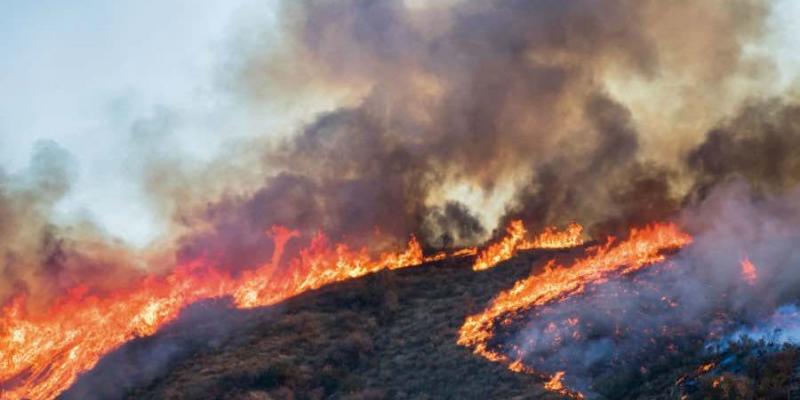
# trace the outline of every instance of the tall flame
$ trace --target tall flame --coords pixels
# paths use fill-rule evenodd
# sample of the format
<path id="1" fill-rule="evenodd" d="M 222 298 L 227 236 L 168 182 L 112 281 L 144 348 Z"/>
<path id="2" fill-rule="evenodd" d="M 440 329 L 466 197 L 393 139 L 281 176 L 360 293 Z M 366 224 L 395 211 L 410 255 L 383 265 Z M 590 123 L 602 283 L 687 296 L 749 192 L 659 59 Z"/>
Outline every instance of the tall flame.
<path id="1" fill-rule="evenodd" d="M 513 257 L 518 251 L 539 248 L 565 248 L 578 246 L 583 243 L 582 235 L 583 227 L 575 223 L 570 224 L 565 230 L 561 231 L 554 227 L 548 227 L 536 237 L 530 240 L 526 239 L 527 232 L 521 220 L 514 220 L 507 228 L 507 234 L 498 242 L 491 245 L 479 254 L 473 265 L 473 270 L 483 270 L 491 268 L 497 264 Z"/>
<path id="2" fill-rule="evenodd" d="M 627 240 L 617 243 L 613 238 L 609 238 L 606 244 L 589 249 L 590 255 L 577 261 L 569 268 L 558 266 L 552 261 L 548 264 L 543 272 L 518 281 L 511 289 L 501 292 L 483 312 L 468 317 L 460 329 L 457 344 L 473 348 L 473 352 L 491 361 L 507 364 L 514 371 L 532 372 L 532 370 L 522 365 L 519 359 L 514 360 L 507 355 L 489 348 L 489 342 L 494 334 L 495 324 L 502 321 L 508 321 L 521 311 L 561 300 L 568 296 L 582 292 L 589 283 L 601 281 L 615 275 L 624 275 L 665 259 L 663 254 L 665 250 L 683 247 L 691 242 L 691 237 L 672 224 L 655 224 L 642 229 L 633 229 Z M 549 382 L 552 387 L 564 377 L 556 374 L 557 380 Z M 509 232 L 518 232 L 509 228 Z"/>
<path id="3" fill-rule="evenodd" d="M 106 297 L 87 295 L 86 288 L 76 288 L 66 297 L 59 300 L 44 314 L 31 315 L 25 311 L 25 297 L 18 297 L 4 308 L 0 317 L 0 398 L 5 399 L 49 399 L 66 390 L 76 379 L 79 374 L 94 367 L 102 356 L 134 338 L 151 335 L 167 323 L 176 319 L 182 308 L 198 300 L 228 296 L 240 307 L 253 307 L 273 304 L 292 296 L 330 283 L 361 276 L 384 269 L 395 269 L 420 264 L 425 260 L 419 242 L 412 237 L 405 251 L 372 257 L 365 249 L 353 250 L 343 245 L 332 245 L 320 234 L 289 264 L 289 268 L 277 268 L 285 243 L 298 233 L 281 227 L 275 227 L 270 231 L 276 248 L 271 262 L 235 277 L 205 264 L 202 260 L 179 266 L 170 274 L 161 277 L 149 276 L 123 290 Z"/>

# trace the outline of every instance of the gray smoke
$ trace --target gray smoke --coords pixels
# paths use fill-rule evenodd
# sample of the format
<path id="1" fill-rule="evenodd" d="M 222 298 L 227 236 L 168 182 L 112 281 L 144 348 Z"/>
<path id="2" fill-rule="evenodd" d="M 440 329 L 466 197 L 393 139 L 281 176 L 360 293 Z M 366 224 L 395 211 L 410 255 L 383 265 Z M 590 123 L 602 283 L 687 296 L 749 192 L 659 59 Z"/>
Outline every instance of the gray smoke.
<path id="1" fill-rule="evenodd" d="M 768 318 L 779 306 L 800 302 L 800 252 L 796 247 L 800 234 L 800 187 L 779 195 L 763 195 L 743 180 L 717 187 L 702 203 L 681 212 L 680 221 L 694 237 L 694 243 L 665 262 L 633 276 L 616 279 L 590 287 L 586 294 L 530 312 L 523 326 L 504 345 L 514 344 L 522 349 L 526 363 L 545 372 L 566 371 L 568 384 L 595 396 L 608 395 L 621 388 L 595 386 L 596 382 L 609 382 L 617 373 L 630 390 L 635 379 L 646 379 L 651 368 L 683 354 L 701 349 L 705 343 L 726 338 L 742 326 L 753 326 Z M 746 257 L 757 267 L 757 280 L 752 284 L 743 278 L 741 263 Z"/>
<path id="2" fill-rule="evenodd" d="M 711 93 L 725 93 L 726 82 L 740 75 L 746 65 L 743 47 L 763 33 L 768 4 L 760 1 L 659 3 L 634 1 L 461 1 L 439 5 L 415 6 L 411 2 L 349 0 L 285 2 L 281 8 L 283 36 L 288 44 L 278 52 L 254 47 L 238 65 L 238 89 L 255 104 L 267 98 L 291 98 L 296 91 L 350 89 L 356 99 L 313 120 L 292 136 L 263 146 L 262 167 L 269 171 L 263 185 L 249 191 L 236 190 L 195 209 L 182 209 L 179 221 L 191 231 L 196 226 L 211 227 L 180 239 L 181 255 L 191 258 L 201 253 L 225 265 L 243 267 L 260 264 L 272 250 L 263 241 L 263 232 L 276 223 L 300 230 L 306 238 L 320 230 L 338 241 L 377 249 L 390 244 L 395 247 L 417 233 L 427 248 L 471 244 L 485 239 L 494 222 L 478 219 L 475 206 L 441 192 L 457 184 L 473 185 L 488 195 L 511 189 L 499 219 L 499 233 L 508 219 L 521 218 L 533 229 L 577 220 L 596 234 L 623 231 L 632 225 L 669 217 L 679 210 L 688 192 L 700 194 L 692 201 L 702 200 L 704 183 L 721 172 L 697 167 L 711 138 L 693 152 L 687 164 L 685 152 L 665 161 L 643 144 L 647 116 L 634 114 L 606 83 L 605 76 L 621 73 L 646 81 L 675 73 Z M 702 37 L 706 46 L 702 52 L 670 39 L 677 25 L 684 35 Z M 676 139 L 691 148 L 703 140 L 703 130 Z M 696 95 L 680 99 L 681 104 L 694 105 Z M 652 102 L 663 100 L 655 93 Z"/>

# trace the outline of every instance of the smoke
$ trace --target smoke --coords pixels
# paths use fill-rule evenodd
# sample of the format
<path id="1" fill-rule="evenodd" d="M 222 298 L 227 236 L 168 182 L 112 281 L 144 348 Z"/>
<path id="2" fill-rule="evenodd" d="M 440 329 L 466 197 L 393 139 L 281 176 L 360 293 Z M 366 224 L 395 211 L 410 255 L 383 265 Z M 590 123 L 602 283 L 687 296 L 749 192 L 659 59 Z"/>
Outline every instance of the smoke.
<path id="1" fill-rule="evenodd" d="M 76 173 L 75 163 L 66 151 L 53 142 L 38 142 L 27 169 L 12 175 L 4 175 L 0 170 L 0 276 L 0 305 L 8 300 L 10 296 L 24 294 L 29 300 L 28 305 L 33 308 L 45 305 L 53 298 L 80 285 L 91 284 L 91 289 L 100 292 L 118 287 L 137 275 L 137 263 L 139 257 L 95 227 L 90 221 L 81 220 L 66 224 L 59 220 L 55 207 L 62 198 L 69 192 Z"/>
<path id="2" fill-rule="evenodd" d="M 632 381 L 647 378 L 649 370 L 687 353 L 701 350 L 706 343 L 716 343 L 732 338 L 742 332 L 762 332 L 776 309 L 800 301 L 798 264 L 800 256 L 795 244 L 800 237 L 800 187 L 778 195 L 765 195 L 742 180 L 716 187 L 702 203 L 683 210 L 679 220 L 694 237 L 694 243 L 664 262 L 632 277 L 621 278 L 592 286 L 584 294 L 531 312 L 521 329 L 507 333 L 501 342 L 519 348 L 529 365 L 546 372 L 565 370 L 568 384 L 595 396 L 603 395 L 612 397 L 632 388 Z M 756 278 L 750 282 L 743 274 L 741 262 L 746 259 L 752 261 L 756 269 Z M 624 381 L 623 388 L 595 385 L 615 380 Z"/>
<path id="3" fill-rule="evenodd" d="M 283 46 L 251 47 L 235 69 L 240 74 L 235 86 L 253 104 L 329 91 L 347 93 L 345 105 L 319 115 L 293 135 L 261 144 L 261 167 L 267 172 L 262 186 L 233 190 L 194 208 L 181 210 L 179 221 L 190 232 L 178 242 L 184 257 L 210 252 L 224 264 L 235 267 L 256 265 L 270 256 L 269 245 L 264 246 L 263 232 L 276 223 L 300 230 L 305 239 L 320 230 L 339 242 L 362 245 L 367 237 L 373 250 L 401 243 L 416 233 L 426 247 L 474 244 L 518 217 L 534 228 L 578 220 L 596 234 L 622 231 L 629 226 L 675 215 L 690 192 L 702 201 L 705 183 L 722 179 L 723 172 L 702 167 L 704 151 L 716 152 L 702 134 L 727 114 L 714 113 L 714 122 L 688 112 L 707 105 L 695 92 L 701 89 L 727 99 L 722 109 L 731 114 L 745 98 L 740 87 L 764 79 L 755 67 L 767 61 L 746 56 L 743 48 L 763 35 L 768 6 L 760 1 L 656 3 L 652 2 L 462 1 L 426 6 L 411 2 L 350 0 L 338 2 L 284 2 L 281 8 Z M 650 102 L 670 101 L 670 112 L 655 116 L 641 111 L 640 104 L 620 95 L 619 76 L 658 87 L 669 81 L 686 89 L 685 97 L 653 89 Z M 667 142 L 684 150 L 664 156 L 653 120 L 693 118 L 693 132 L 677 131 Z M 480 198 L 508 199 L 498 210 L 483 210 L 479 201 L 459 197 L 456 187 L 467 187 Z M 678 25 L 682 35 L 702 41 L 702 50 L 670 37 Z M 203 186 L 210 178 L 206 174 L 192 186 Z"/>
<path id="4" fill-rule="evenodd" d="M 618 232 L 643 222 L 678 217 L 696 236 L 696 244 L 681 254 L 671 267 L 655 268 L 659 278 L 647 299 L 667 304 L 656 293 L 670 293 L 681 313 L 633 313 L 641 299 L 616 300 L 615 321 L 629 323 L 628 315 L 640 315 L 631 330 L 683 323 L 723 306 L 748 319 L 792 299 L 797 282 L 788 267 L 799 261 L 790 241 L 797 239 L 797 191 L 790 192 L 800 179 L 798 106 L 783 93 L 764 101 L 771 63 L 744 51 L 765 33 L 769 2 L 753 0 L 717 1 L 465 0 L 425 5 L 410 1 L 343 0 L 339 1 L 284 1 L 279 9 L 282 44 L 247 47 L 231 65 L 232 86 L 244 104 L 255 109 L 276 100 L 291 102 L 331 92 L 344 99 L 291 134 L 231 144 L 230 150 L 203 168 L 189 168 L 162 151 L 146 148 L 146 188 L 171 220 L 173 230 L 160 247 L 137 253 L 85 221 L 62 223 L 54 216 L 57 203 L 70 189 L 70 157 L 53 144 L 39 147 L 28 171 L 12 176 L 0 175 L 0 302 L 22 292 L 39 304 L 82 283 L 94 291 L 113 290 L 140 275 L 182 261 L 201 258 L 210 265 L 238 270 L 266 264 L 275 252 L 268 233 L 275 224 L 300 232 L 286 246 L 284 260 L 296 254 L 319 231 L 338 242 L 377 251 L 394 248 L 416 234 L 427 249 L 477 244 L 497 232 L 511 219 L 521 219 L 531 228 L 577 221 L 595 235 Z M 557 357 L 573 359 L 591 355 L 586 368 L 603 363 L 613 342 L 598 341 L 589 348 L 551 349 Z M 755 287 L 743 284 L 736 273 L 743 250 L 763 270 Z M 624 280 L 605 287 L 637 294 Z M 598 308 L 614 296 L 597 287 Z M 481 207 L 484 199 L 506 199 L 499 207 Z M 572 313 L 569 302 L 566 310 L 547 311 L 560 318 Z M 460 196 L 459 188 L 467 188 L 472 196 Z"/>
<path id="5" fill-rule="evenodd" d="M 231 313 L 231 304 L 226 300 L 216 299 L 196 303 L 183 310 L 179 318 L 162 329 L 154 336 L 135 339 L 104 357 L 96 367 L 84 374 L 66 391 L 57 398 L 64 400 L 79 399 L 90 400 L 130 398 L 137 388 L 147 387 L 177 363 L 197 354 L 217 350 L 226 345 L 241 345 L 244 340 L 235 334 L 245 329 L 252 329 L 255 322 L 267 320 L 278 311 L 274 308 Z"/>
<path id="6" fill-rule="evenodd" d="M 750 90 L 768 81 L 770 61 L 744 51 L 766 33 L 768 3 L 754 0 L 695 2 L 592 1 L 455 1 L 424 5 L 415 1 L 285 1 L 279 6 L 280 33 L 250 40 L 226 64 L 229 87 L 246 107 L 270 106 L 272 99 L 300 102 L 325 93 L 336 93 L 341 103 L 309 121 L 293 134 L 230 143 L 229 150 L 205 166 L 181 162 L 160 146 L 139 145 L 133 157 L 141 158 L 149 200 L 161 207 L 160 216 L 171 221 L 169 233 L 156 248 L 142 252 L 130 250 L 86 221 L 58 221 L 53 210 L 69 188 L 70 176 L 57 150 L 39 150 L 28 173 L 0 177 L 0 230 L 3 261 L 0 301 L 14 292 L 55 292 L 82 282 L 103 288 L 155 263 L 170 263 L 172 251 L 181 260 L 199 258 L 235 269 L 262 265 L 274 251 L 265 233 L 275 224 L 298 230 L 302 238 L 289 242 L 287 257 L 320 231 L 337 241 L 378 251 L 403 243 L 416 234 L 426 248 L 477 244 L 500 232 L 508 220 L 520 218 L 532 229 L 578 220 L 596 235 L 626 230 L 628 226 L 670 217 L 687 204 L 699 203 L 713 187 L 735 176 L 744 176 L 752 185 L 769 192 L 797 182 L 797 157 L 790 151 L 797 144 L 796 107 L 780 95 L 768 101 L 750 100 L 738 117 L 732 117 L 750 96 L 760 97 L 765 90 Z M 146 137 L 172 120 L 157 118 L 154 127 L 140 127 Z M 653 104 L 669 103 L 660 115 L 649 111 Z M 647 92 L 646 100 L 630 94 Z"/>
<path id="7" fill-rule="evenodd" d="M 288 243 L 287 257 L 320 231 L 335 241 L 379 251 L 400 245 L 416 234 L 427 249 L 477 244 L 500 232 L 510 219 L 522 219 L 531 229 L 578 220 L 594 235 L 623 231 L 630 226 L 672 216 L 686 203 L 701 201 L 710 188 L 736 173 L 771 180 L 770 188 L 790 183 L 791 153 L 785 153 L 781 183 L 768 169 L 736 169 L 741 153 L 744 124 L 758 124 L 758 102 L 748 118 L 724 120 L 746 97 L 740 89 L 765 80 L 755 66 L 767 62 L 745 54 L 744 47 L 763 36 L 768 6 L 760 1 L 658 3 L 634 1 L 457 1 L 424 6 L 413 2 L 348 0 L 339 2 L 282 2 L 279 11 L 281 42 L 243 47 L 230 64 L 229 84 L 247 107 L 269 106 L 271 99 L 298 101 L 324 93 L 346 93 L 341 105 L 318 115 L 293 134 L 232 143 L 228 151 L 205 167 L 183 163 L 160 148 L 140 148 L 149 200 L 162 207 L 160 215 L 171 220 L 171 230 L 156 253 L 170 247 L 180 260 L 201 258 L 235 270 L 264 264 L 274 252 L 266 233 L 276 224 L 300 231 L 301 237 Z M 83 222 L 76 228 L 50 222 L 54 195 L 39 191 L 6 194 L 6 202 L 21 203 L 27 195 L 47 204 L 26 218 L 19 212 L 4 225 L 39 224 L 39 234 L 25 234 L 26 249 L 4 252 L 51 264 L 86 256 L 74 269 L 103 270 L 102 276 L 124 275 L 144 258 Z M 653 86 L 650 102 L 670 101 L 670 111 L 654 117 L 626 94 L 622 76 L 638 85 Z M 9 276 L 1 293 L 36 285 L 38 265 L 3 267 Z M 678 128 L 667 142 L 683 150 L 663 155 L 662 118 L 695 128 L 690 133 Z M 726 103 L 701 118 L 690 112 L 711 103 L 710 99 L 726 98 Z M 64 273 L 56 287 L 84 281 L 83 274 Z M 667 82 L 685 89 L 684 96 L 660 89 Z M 754 139 L 764 146 L 775 146 L 782 137 L 778 132 L 775 139 Z M 792 112 L 786 108 L 783 125 L 775 129 L 791 128 Z M 778 97 L 763 107 L 778 110 L 785 106 Z M 703 43 L 698 47 L 676 39 L 675 35 Z M 702 136 L 715 123 L 720 133 Z"/>
<path id="8" fill-rule="evenodd" d="M 718 342 L 708 345 L 712 350 L 721 349 L 725 349 L 729 343 L 742 340 L 744 338 L 754 341 L 763 341 L 774 346 L 781 346 L 786 343 L 796 344 L 800 344 L 800 315 L 797 306 L 793 304 L 789 304 L 777 308 L 773 314 L 761 321 L 755 325 L 745 325 Z"/>
<path id="9" fill-rule="evenodd" d="M 777 98 L 748 104 L 735 116 L 708 133 L 704 142 L 689 153 L 688 164 L 696 175 L 694 191 L 696 196 L 703 197 L 706 192 L 721 182 L 737 176 L 744 178 L 759 191 L 772 191 L 790 188 L 800 183 L 800 156 L 794 151 L 800 143 L 800 107 L 794 103 L 786 103 Z"/>
<path id="10" fill-rule="evenodd" d="M 677 336 L 702 342 L 730 331 L 736 324 L 752 322 L 792 298 L 797 281 L 788 266 L 798 261 L 790 244 L 797 239 L 797 212 L 785 209 L 798 194 L 788 192 L 797 182 L 797 112 L 790 96 L 765 97 L 757 85 L 768 81 L 769 62 L 746 56 L 744 48 L 764 34 L 768 6 L 764 1 L 654 3 L 650 2 L 461 1 L 442 6 L 413 6 L 407 1 L 285 2 L 283 32 L 289 45 L 276 52 L 254 50 L 241 66 L 240 91 L 255 103 L 274 97 L 292 97 L 293 92 L 347 91 L 347 104 L 319 115 L 293 135 L 264 145 L 261 165 L 268 173 L 262 186 L 229 195 L 183 215 L 186 225 L 208 227 L 181 237 L 180 248 L 184 257 L 213 254 L 223 266 L 244 267 L 266 261 L 272 250 L 263 238 L 265 228 L 278 223 L 299 230 L 305 239 L 320 230 L 338 241 L 380 249 L 417 234 L 428 248 L 477 243 L 512 219 L 522 219 L 532 228 L 578 220 L 596 237 L 655 220 L 678 218 L 697 240 L 669 263 L 627 279 L 592 287 L 585 296 L 534 311 L 530 324 L 515 337 L 499 338 L 524 350 L 527 363 L 548 372 L 567 368 L 568 383 L 588 390 L 594 377 L 623 366 L 638 370 L 647 357 L 673 345 L 680 352 Z M 493 215 L 448 190 L 460 186 L 470 186 L 488 198 L 502 194 L 509 201 Z M 761 270 L 754 286 L 742 281 L 739 264 L 748 256 Z"/>

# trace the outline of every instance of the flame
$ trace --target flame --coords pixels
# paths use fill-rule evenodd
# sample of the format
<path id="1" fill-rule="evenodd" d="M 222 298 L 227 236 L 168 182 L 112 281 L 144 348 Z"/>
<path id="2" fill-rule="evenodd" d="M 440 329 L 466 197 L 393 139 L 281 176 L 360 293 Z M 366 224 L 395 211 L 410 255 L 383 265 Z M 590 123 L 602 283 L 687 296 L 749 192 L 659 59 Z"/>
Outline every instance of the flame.
<path id="1" fill-rule="evenodd" d="M 477 254 L 479 250 L 475 247 L 470 247 L 472 248 L 466 248 L 455 251 L 452 255 L 452 257 L 458 257 L 473 256 Z"/>
<path id="2" fill-rule="evenodd" d="M 755 285 L 758 279 L 758 271 L 755 265 L 746 257 L 741 260 L 741 275 L 743 280 L 750 285 Z"/>
<path id="3" fill-rule="evenodd" d="M 698 367 L 697 372 L 698 373 L 705 373 L 713 369 L 716 365 L 716 363 L 714 362 L 710 362 Z"/>
<path id="4" fill-rule="evenodd" d="M 165 277 L 148 276 L 126 289 L 104 297 L 91 295 L 87 287 L 79 287 L 54 303 L 46 313 L 33 315 L 26 312 L 24 296 L 17 297 L 3 308 L 0 322 L 0 397 L 4 399 L 49 399 L 66 390 L 76 379 L 79 374 L 94 367 L 101 357 L 132 339 L 153 334 L 161 327 L 177 318 L 182 308 L 198 300 L 230 296 L 237 307 L 253 307 L 269 305 L 306 291 L 331 283 L 361 276 L 384 269 L 396 269 L 420 264 L 425 260 L 419 242 L 412 236 L 405 251 L 371 257 L 366 249 L 352 250 L 344 245 L 331 245 L 323 235 L 317 235 L 308 247 L 288 263 L 288 268 L 278 268 L 285 244 L 299 233 L 282 227 L 275 227 L 269 232 L 276 247 L 271 262 L 234 277 L 208 265 L 201 260 L 181 265 Z"/>
<path id="5" fill-rule="evenodd" d="M 712 383 L 712 387 L 714 388 L 718 388 L 724 381 L 724 376 L 716 378 L 715 378 Z"/>
<path id="6" fill-rule="evenodd" d="M 583 244 L 582 234 L 583 232 L 583 227 L 576 223 L 570 223 L 565 230 L 561 231 L 554 227 L 548 227 L 534 239 L 524 243 L 520 248 L 521 250 L 534 249 L 538 248 L 542 249 L 546 248 L 551 249 L 575 247 Z"/>
<path id="7" fill-rule="evenodd" d="M 373 256 L 364 248 L 355 250 L 341 244 L 332 244 L 322 233 L 315 236 L 309 245 L 287 262 L 282 262 L 284 247 L 298 232 L 277 225 L 268 232 L 275 246 L 272 258 L 268 263 L 234 276 L 200 259 L 180 265 L 167 275 L 144 277 L 124 290 L 103 296 L 95 295 L 88 287 L 78 286 L 54 303 L 46 313 L 32 314 L 27 311 L 25 297 L 20 295 L 3 308 L 0 324 L 0 396 L 4 399 L 46 399 L 55 397 L 72 385 L 80 373 L 90 370 L 106 354 L 134 338 L 152 335 L 164 325 L 176 319 L 185 306 L 203 299 L 230 297 L 236 307 L 246 308 L 270 305 L 307 291 L 332 283 L 362 276 L 382 270 L 392 270 L 444 259 L 479 254 L 476 247 L 424 256 L 420 243 L 412 236 L 404 251 Z M 511 290 L 501 293 L 484 313 L 469 317 L 460 331 L 459 344 L 474 347 L 474 352 L 492 361 L 507 364 L 512 371 L 534 374 L 533 369 L 487 348 L 496 318 L 555 300 L 569 294 L 580 292 L 588 282 L 600 279 L 613 272 L 626 273 L 664 258 L 658 252 L 664 248 L 681 247 L 691 239 L 671 225 L 659 225 L 632 232 L 629 240 L 613 247 L 613 239 L 605 245 L 591 249 L 593 255 L 566 269 L 550 264 L 544 273 L 519 282 Z M 521 221 L 514 221 L 508 228 L 509 235 L 500 242 L 490 246 L 477 257 L 474 269 L 485 269 L 513 256 L 517 251 L 535 248 L 556 248 L 576 246 L 582 243 L 582 226 L 573 223 L 564 232 L 550 227 L 532 240 L 525 239 L 526 231 Z M 555 376 L 545 385 L 566 396 L 583 397 L 561 385 L 563 372 Z"/>
<path id="8" fill-rule="evenodd" d="M 489 348 L 488 344 L 493 336 L 495 325 L 502 316 L 502 321 L 509 321 L 521 311 L 555 302 L 583 291 L 589 283 L 600 282 L 613 276 L 626 274 L 666 259 L 663 254 L 665 250 L 683 247 L 691 242 L 691 237 L 677 228 L 674 224 L 655 224 L 642 229 L 633 229 L 627 240 L 617 243 L 613 238 L 609 238 L 606 244 L 588 249 L 590 255 L 575 262 L 571 267 L 567 268 L 555 265 L 554 261 L 550 261 L 543 272 L 518 281 L 511 289 L 502 292 L 494 298 L 489 307 L 482 312 L 468 317 L 460 329 L 457 343 L 462 346 L 473 347 L 473 352 L 491 361 L 508 364 L 513 370 L 527 371 L 519 360 L 512 362 L 509 356 Z M 509 229 L 509 233 L 519 233 L 518 228 Z M 557 375 L 559 384 L 563 375 Z M 581 394 L 572 394 L 575 398 Z"/>
<path id="9" fill-rule="evenodd" d="M 582 244 L 582 226 L 575 223 L 570 224 L 563 232 L 554 227 L 548 227 L 541 233 L 530 241 L 525 239 L 527 232 L 521 220 L 513 220 L 506 230 L 507 234 L 498 242 L 491 245 L 479 254 L 474 263 L 473 270 L 483 270 L 491 268 L 497 264 L 513 257 L 518 251 L 539 248 L 565 248 L 578 246 Z"/>
<path id="10" fill-rule="evenodd" d="M 551 379 L 544 384 L 545 389 L 556 392 L 561 392 L 564 388 L 564 384 L 563 386 L 562 380 L 565 374 L 565 371 L 557 371 L 551 378 Z"/>

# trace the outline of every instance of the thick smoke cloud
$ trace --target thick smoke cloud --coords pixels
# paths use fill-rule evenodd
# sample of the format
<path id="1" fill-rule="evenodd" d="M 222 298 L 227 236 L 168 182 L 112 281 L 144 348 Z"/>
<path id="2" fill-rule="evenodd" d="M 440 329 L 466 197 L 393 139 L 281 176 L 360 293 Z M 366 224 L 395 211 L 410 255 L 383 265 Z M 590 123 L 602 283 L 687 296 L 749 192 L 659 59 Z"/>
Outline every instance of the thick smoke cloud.
<path id="1" fill-rule="evenodd" d="M 319 116 L 293 136 L 265 146 L 263 160 L 271 175 L 262 187 L 228 196 L 197 211 L 186 211 L 180 220 L 189 226 L 208 226 L 201 234 L 189 234 L 180 241 L 185 256 L 211 252 L 226 266 L 256 265 L 269 256 L 262 233 L 275 223 L 299 229 L 306 237 L 320 230 L 336 240 L 362 245 L 369 238 L 371 247 L 400 243 L 416 233 L 427 247 L 470 244 L 484 239 L 491 230 L 513 218 L 522 218 L 532 227 L 577 221 L 589 226 L 592 233 L 607 233 L 672 215 L 680 208 L 697 155 L 688 165 L 682 157 L 665 162 L 643 146 L 640 125 L 650 126 L 613 94 L 604 79 L 622 74 L 641 80 L 657 80 L 661 76 L 682 75 L 683 83 L 705 87 L 709 92 L 725 94 L 727 78 L 738 76 L 744 60 L 742 47 L 760 34 L 767 7 L 759 1 L 659 3 L 655 2 L 463 1 L 422 7 L 409 2 L 352 0 L 335 2 L 285 2 L 281 11 L 286 47 L 274 52 L 254 50 L 240 66 L 240 89 L 250 99 L 292 96 L 292 91 L 310 87 L 349 89 L 355 102 Z M 448 196 L 448 188 L 466 184 L 489 196 L 508 190 L 505 212 L 480 219 L 475 206 Z M 678 25 L 704 41 L 704 53 L 666 37 Z M 702 141 L 703 130 L 698 130 L 688 143 Z M 714 54 L 725 63 L 707 60 L 706 54 Z M 706 26 L 713 26 L 720 34 L 709 33 Z"/>
<path id="2" fill-rule="evenodd" d="M 695 181 L 695 195 L 701 197 L 711 188 L 733 177 L 743 177 L 760 191 L 774 191 L 793 187 L 800 183 L 800 155 L 797 151 L 800 145 L 800 107 L 794 103 L 786 103 L 779 98 L 747 104 L 740 113 L 708 133 L 704 142 L 689 154 L 688 163 L 697 177 Z"/>
<path id="3" fill-rule="evenodd" d="M 779 98 L 746 106 L 740 117 L 727 117 L 707 136 L 703 117 L 689 122 L 702 128 L 671 140 L 687 150 L 666 160 L 651 148 L 656 134 L 651 116 L 639 114 L 609 81 L 624 76 L 641 83 L 679 76 L 687 95 L 663 97 L 655 90 L 650 101 L 672 100 L 671 110 L 697 109 L 708 98 L 741 98 L 731 86 L 756 72 L 742 48 L 763 33 L 768 7 L 761 1 L 706 2 L 578 1 L 460 1 L 423 5 L 411 1 L 284 1 L 280 10 L 283 43 L 278 50 L 253 47 L 239 53 L 233 69 L 241 101 L 257 108 L 265 97 L 300 98 L 304 92 L 348 92 L 346 104 L 317 116 L 292 135 L 231 145 L 236 152 L 197 172 L 168 157 L 169 151 L 147 152 L 145 185 L 174 228 L 168 242 L 143 254 L 124 247 L 85 221 L 67 225 L 53 219 L 54 207 L 69 188 L 69 174 L 58 163 L 65 157 L 54 150 L 40 150 L 25 178 L 3 176 L 0 202 L 3 267 L 0 300 L 13 293 L 54 293 L 81 283 L 100 289 L 123 283 L 144 265 L 151 270 L 172 262 L 162 251 L 174 251 L 180 260 L 202 257 L 217 265 L 238 269 L 264 264 L 274 252 L 268 236 L 272 225 L 283 225 L 302 233 L 287 244 L 288 257 L 319 231 L 337 241 L 378 251 L 405 242 L 413 233 L 429 248 L 477 244 L 500 231 L 509 219 L 522 218 L 530 228 L 576 221 L 588 226 L 591 234 L 618 232 L 629 226 L 668 217 L 686 205 L 701 201 L 716 184 L 743 175 L 756 187 L 775 191 L 796 182 L 796 158 L 791 152 L 796 139 L 795 108 Z M 485 199 L 501 199 L 505 204 L 490 211 L 454 193 L 456 187 L 469 187 Z M 696 118 L 696 113 L 670 111 L 664 118 Z M 698 45 L 674 38 L 696 38 Z"/>

